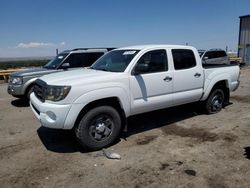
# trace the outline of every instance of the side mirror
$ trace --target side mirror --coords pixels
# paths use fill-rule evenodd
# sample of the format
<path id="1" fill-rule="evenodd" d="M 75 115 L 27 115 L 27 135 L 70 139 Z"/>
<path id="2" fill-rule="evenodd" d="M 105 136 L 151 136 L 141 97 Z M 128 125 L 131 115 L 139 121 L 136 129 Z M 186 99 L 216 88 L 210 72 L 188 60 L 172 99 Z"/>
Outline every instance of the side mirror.
<path id="1" fill-rule="evenodd" d="M 66 69 L 70 67 L 70 64 L 68 63 L 64 63 L 60 66 L 64 69 Z"/>
<path id="2" fill-rule="evenodd" d="M 139 75 L 139 74 L 147 72 L 149 67 L 148 64 L 137 64 L 133 72 L 133 75 Z"/>

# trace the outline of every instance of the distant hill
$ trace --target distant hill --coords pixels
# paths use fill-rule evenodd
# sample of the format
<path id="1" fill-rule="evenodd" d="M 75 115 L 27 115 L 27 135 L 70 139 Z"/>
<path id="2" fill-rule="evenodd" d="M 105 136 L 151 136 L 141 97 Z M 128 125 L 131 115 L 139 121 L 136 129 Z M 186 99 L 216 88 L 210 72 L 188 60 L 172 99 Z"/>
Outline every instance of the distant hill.
<path id="1" fill-rule="evenodd" d="M 35 67 L 39 67 L 43 66 L 49 62 L 49 60 L 53 58 L 54 57 L 23 57 L 21 58 L 0 58 L 0 70 L 4 70 L 16 68 L 22 68 Z"/>
<path id="2" fill-rule="evenodd" d="M 10 62 L 25 61 L 35 61 L 46 60 L 50 60 L 54 57 L 52 56 L 46 56 L 44 57 L 9 57 L 11 58 L 6 57 L 2 58 L 0 56 L 0 63 L 2 62 L 7 63 L 5 62 Z"/>

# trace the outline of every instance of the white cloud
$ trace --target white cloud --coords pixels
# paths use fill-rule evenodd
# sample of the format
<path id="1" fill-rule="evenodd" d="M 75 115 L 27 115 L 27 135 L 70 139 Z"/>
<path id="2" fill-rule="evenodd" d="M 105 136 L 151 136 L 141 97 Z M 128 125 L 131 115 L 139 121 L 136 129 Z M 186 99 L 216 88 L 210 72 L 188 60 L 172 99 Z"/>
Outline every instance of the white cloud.
<path id="1" fill-rule="evenodd" d="M 59 44 L 61 46 L 65 46 L 66 45 L 66 41 L 65 43 L 64 41 Z"/>
<path id="2" fill-rule="evenodd" d="M 32 42 L 28 43 L 20 43 L 15 47 L 18 48 L 39 48 L 43 47 L 54 46 L 54 44 L 52 43 L 36 42 Z"/>
<path id="3" fill-rule="evenodd" d="M 59 49 L 59 51 L 62 51 L 68 44 L 64 41 L 60 41 L 62 42 L 23 42 L 19 43 L 14 46 L 11 46 L 2 48 L 2 46 L 0 46 L 0 57 L 21 57 L 40 56 L 51 56 L 55 55 L 55 49 Z"/>

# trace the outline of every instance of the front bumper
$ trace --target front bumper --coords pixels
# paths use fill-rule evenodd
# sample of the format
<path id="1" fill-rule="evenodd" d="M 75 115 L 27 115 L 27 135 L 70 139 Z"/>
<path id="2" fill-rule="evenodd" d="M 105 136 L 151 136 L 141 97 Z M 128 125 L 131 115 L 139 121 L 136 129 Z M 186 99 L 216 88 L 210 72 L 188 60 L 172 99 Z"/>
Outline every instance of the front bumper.
<path id="1" fill-rule="evenodd" d="M 54 104 L 45 102 L 46 103 L 41 102 L 33 93 L 30 96 L 30 105 L 32 110 L 35 115 L 40 121 L 42 126 L 50 128 L 59 129 L 63 129 L 66 118 L 70 110 L 71 106 L 70 104 L 62 105 L 58 104 Z"/>
<path id="2" fill-rule="evenodd" d="M 8 86 L 7 90 L 10 95 L 16 96 L 20 96 L 24 95 L 23 85 L 14 85 L 8 84 Z"/>

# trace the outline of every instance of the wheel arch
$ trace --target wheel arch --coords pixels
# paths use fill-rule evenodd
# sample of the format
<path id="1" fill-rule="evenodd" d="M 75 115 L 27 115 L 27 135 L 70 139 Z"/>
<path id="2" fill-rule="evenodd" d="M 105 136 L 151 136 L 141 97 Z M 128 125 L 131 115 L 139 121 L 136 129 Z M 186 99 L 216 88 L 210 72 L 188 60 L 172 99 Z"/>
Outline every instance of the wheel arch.
<path id="1" fill-rule="evenodd" d="M 127 120 L 125 112 L 122 106 L 121 102 L 118 97 L 106 97 L 108 98 L 104 98 L 98 99 L 88 103 L 88 104 L 84 106 L 78 114 L 73 128 L 75 128 L 80 122 L 82 118 L 87 112 L 96 107 L 101 106 L 110 106 L 117 110 L 120 115 L 122 123 L 122 129 L 125 130 L 127 129 Z"/>
<path id="2" fill-rule="evenodd" d="M 224 79 L 226 80 L 220 80 L 215 83 L 208 88 L 210 89 L 207 89 L 205 93 L 207 94 L 203 96 L 202 99 L 202 100 L 206 100 L 214 89 L 218 88 L 223 90 L 225 97 L 225 103 L 228 103 L 229 101 L 230 95 L 229 84 L 228 80 Z"/>
<path id="3" fill-rule="evenodd" d="M 27 81 L 24 85 L 23 90 L 23 94 L 26 95 L 29 88 L 33 86 L 37 78 L 31 78 L 31 79 Z"/>
<path id="4" fill-rule="evenodd" d="M 36 84 L 33 82 L 31 83 L 27 86 L 25 90 L 24 95 L 26 97 L 31 87 L 32 87 Z"/>
<path id="5" fill-rule="evenodd" d="M 204 91 L 204 93 L 202 97 L 201 96 L 201 101 L 203 101 L 207 99 L 215 87 L 222 87 L 225 94 L 227 93 L 229 100 L 230 83 L 230 76 L 227 74 L 223 74 L 223 73 L 219 75 L 218 75 L 211 79 L 211 78 L 205 80 Z"/>

